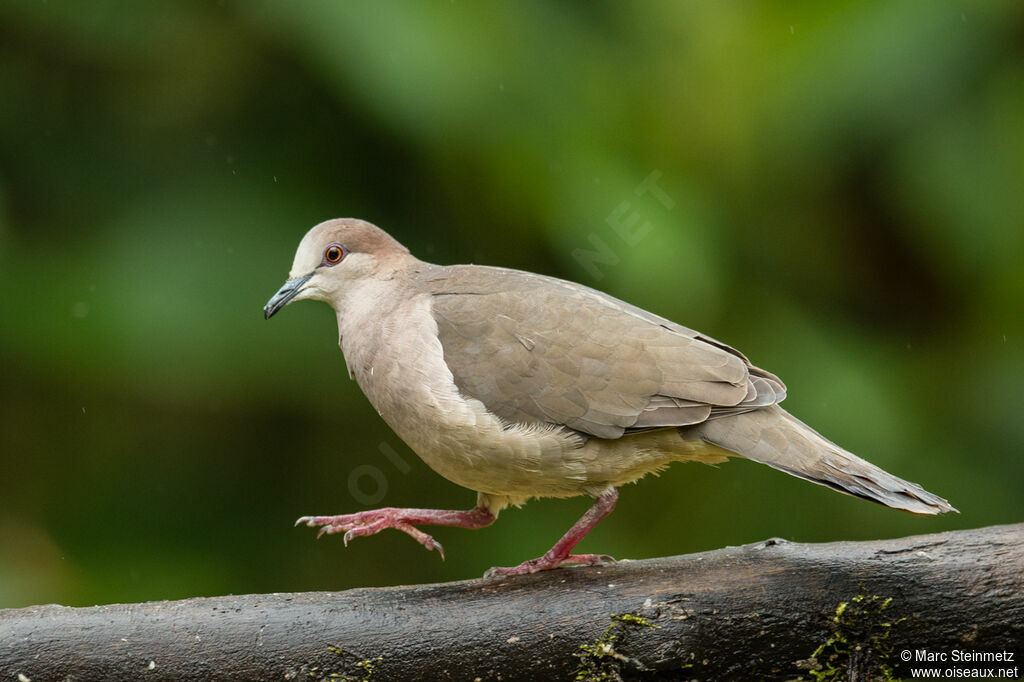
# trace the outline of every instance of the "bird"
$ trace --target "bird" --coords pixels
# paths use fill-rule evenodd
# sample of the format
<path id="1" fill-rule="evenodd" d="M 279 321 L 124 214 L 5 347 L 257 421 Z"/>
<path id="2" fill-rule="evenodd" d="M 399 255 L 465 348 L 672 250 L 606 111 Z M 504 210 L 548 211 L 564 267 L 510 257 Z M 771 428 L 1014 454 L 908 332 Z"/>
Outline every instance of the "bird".
<path id="1" fill-rule="evenodd" d="M 385 423 L 437 474 L 478 494 L 475 507 L 464 511 L 389 507 L 338 515 L 304 516 L 295 523 L 319 529 L 319 535 L 343 533 L 344 542 L 396 528 L 444 558 L 443 546 L 418 526 L 431 525 L 477 529 L 493 524 L 502 509 L 542 497 L 591 496 L 594 504 L 544 555 L 515 566 L 490 568 L 488 576 L 522 575 L 567 565 L 599 565 L 614 559 L 603 554 L 572 554 L 574 547 L 615 507 L 619 488 L 676 462 L 719 463 L 733 457 L 745 458 L 847 494 L 921 516 L 956 511 L 947 501 L 860 458 L 827 439 L 780 407 L 787 389 L 777 376 L 752 364 L 745 355 L 722 342 L 589 287 L 557 278 L 509 268 L 475 265 L 437 265 L 420 260 L 388 233 L 364 219 L 344 218 L 325 221 L 308 230 L 298 246 L 288 278 L 263 308 L 266 320 L 294 301 L 319 300 L 334 308 L 346 368 Z"/>

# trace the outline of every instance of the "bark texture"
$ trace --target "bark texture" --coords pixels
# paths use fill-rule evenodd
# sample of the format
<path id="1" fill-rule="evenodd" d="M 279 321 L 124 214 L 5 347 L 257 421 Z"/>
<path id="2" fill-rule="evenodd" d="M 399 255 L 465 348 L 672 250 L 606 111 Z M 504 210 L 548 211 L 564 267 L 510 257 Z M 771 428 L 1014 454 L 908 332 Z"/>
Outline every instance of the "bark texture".
<path id="1" fill-rule="evenodd" d="M 909 665 L 901 662 L 902 651 L 1015 653 L 1014 662 L 984 663 L 982 667 L 1018 665 L 1024 650 L 1024 523 L 882 541 L 805 544 L 774 540 L 677 557 L 625 562 L 602 567 L 560 569 L 532 575 L 419 586 L 347 590 L 343 592 L 249 595 L 77 608 L 50 605 L 0 611 L 0 675 L 10 680 L 263 680 L 334 679 L 371 680 L 760 679 L 869 679 L 892 674 L 909 677 Z"/>

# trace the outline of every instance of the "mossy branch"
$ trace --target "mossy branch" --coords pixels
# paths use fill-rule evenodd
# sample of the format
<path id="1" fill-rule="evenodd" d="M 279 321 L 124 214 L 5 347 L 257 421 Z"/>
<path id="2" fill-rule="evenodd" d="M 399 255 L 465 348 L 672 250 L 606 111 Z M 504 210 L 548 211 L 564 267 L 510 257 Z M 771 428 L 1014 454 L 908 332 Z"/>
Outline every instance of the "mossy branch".
<path id="1" fill-rule="evenodd" d="M 248 595 L 81 608 L 51 605 L 0 611 L 0 670 L 10 679 L 215 680 L 219 679 L 454 680 L 739 679 L 867 679 L 909 675 L 898 654 L 906 649 L 1024 652 L 1024 523 L 883 541 L 804 544 L 774 540 L 691 555 L 547 572 L 528 576 L 421 586 L 350 590 L 338 593 Z"/>

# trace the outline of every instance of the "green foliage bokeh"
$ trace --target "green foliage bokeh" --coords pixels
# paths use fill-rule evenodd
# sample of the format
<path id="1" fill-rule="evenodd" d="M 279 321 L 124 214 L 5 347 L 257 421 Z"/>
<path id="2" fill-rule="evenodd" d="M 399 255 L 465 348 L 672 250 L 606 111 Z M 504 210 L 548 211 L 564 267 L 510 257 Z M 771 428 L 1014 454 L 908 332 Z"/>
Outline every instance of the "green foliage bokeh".
<path id="1" fill-rule="evenodd" d="M 618 508 L 580 547 L 629 559 L 683 553 L 779 536 L 802 541 L 868 539 L 1023 520 L 1024 436 L 1024 5 L 1011 2 L 689 3 L 401 2 L 9 2 L 0 8 L 0 607 L 52 602 L 76 605 L 234 593 L 333 589 L 466 578 L 541 554 L 584 511 L 588 500 L 534 501 L 481 531 L 436 528 L 447 562 L 394 531 L 351 544 L 290 526 L 300 514 L 353 512 L 380 485 L 380 505 L 467 509 L 476 497 L 435 475 L 390 432 L 346 375 L 332 312 L 323 304 L 299 303 L 266 323 L 260 308 L 287 275 L 296 244 L 311 224 L 336 216 L 364 217 L 387 229 L 426 261 L 486 263 L 543 272 L 594 286 L 732 344 L 787 382 L 789 410 L 852 451 L 949 499 L 963 514 L 924 520 L 862 502 L 741 460 L 715 468 L 682 464 L 623 489 Z"/>

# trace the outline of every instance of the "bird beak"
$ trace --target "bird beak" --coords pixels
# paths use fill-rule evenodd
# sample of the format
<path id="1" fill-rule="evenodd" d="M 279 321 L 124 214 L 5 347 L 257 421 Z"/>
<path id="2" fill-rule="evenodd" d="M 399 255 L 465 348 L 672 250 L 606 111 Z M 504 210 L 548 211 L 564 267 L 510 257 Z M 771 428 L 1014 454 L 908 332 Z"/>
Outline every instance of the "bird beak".
<path id="1" fill-rule="evenodd" d="M 287 280 L 275 294 L 271 298 L 265 306 L 264 311 L 265 319 L 269 319 L 280 309 L 286 305 L 301 291 L 304 284 L 312 277 L 313 273 Z"/>

